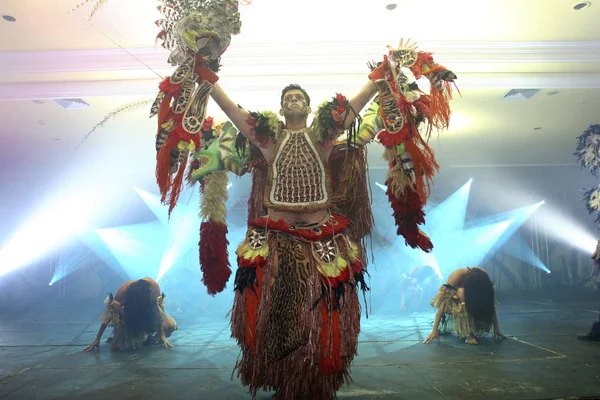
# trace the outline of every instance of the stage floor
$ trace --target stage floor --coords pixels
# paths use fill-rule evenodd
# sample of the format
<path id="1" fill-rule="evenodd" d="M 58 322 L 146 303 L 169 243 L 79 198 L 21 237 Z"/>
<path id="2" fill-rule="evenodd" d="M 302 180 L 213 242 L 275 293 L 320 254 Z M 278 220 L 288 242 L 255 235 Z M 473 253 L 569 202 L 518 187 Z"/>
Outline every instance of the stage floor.
<path id="1" fill-rule="evenodd" d="M 337 393 L 340 399 L 541 399 L 572 398 L 600 396 L 600 342 L 579 341 L 574 334 L 588 332 L 594 319 L 598 318 L 597 303 L 555 304 L 548 300 L 508 300 L 500 298 L 498 312 L 501 330 L 511 339 L 499 342 L 484 337 L 478 346 L 470 346 L 452 336 L 442 337 L 441 343 L 421 344 L 431 329 L 434 311 L 374 314 L 363 320 L 358 355 L 352 370 L 353 384 Z M 111 352 L 107 343 L 102 343 L 100 352 L 86 353 L 82 349 L 93 340 L 99 326 L 97 318 L 101 308 L 97 301 L 64 301 L 17 305 L 4 303 L 0 308 L 0 399 L 7 399 L 251 399 L 237 378 L 231 379 L 232 369 L 239 352 L 230 336 L 227 317 L 205 318 L 174 314 L 181 328 L 171 337 L 174 348 L 149 347 L 139 351 Z M 270 399 L 271 395 L 263 391 L 257 399 Z M 108 328 L 103 340 L 111 335 Z"/>

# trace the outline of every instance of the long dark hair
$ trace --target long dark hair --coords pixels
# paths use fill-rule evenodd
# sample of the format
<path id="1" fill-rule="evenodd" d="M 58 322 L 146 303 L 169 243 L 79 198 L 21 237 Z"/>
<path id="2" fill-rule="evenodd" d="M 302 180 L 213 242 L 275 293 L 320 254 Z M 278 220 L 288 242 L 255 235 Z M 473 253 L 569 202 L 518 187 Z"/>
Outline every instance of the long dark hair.
<path id="1" fill-rule="evenodd" d="M 130 285 L 124 296 L 123 307 L 124 323 L 133 336 L 145 333 L 151 333 L 156 331 L 157 327 L 157 318 L 158 314 L 157 295 L 147 281 L 140 279 Z"/>
<path id="2" fill-rule="evenodd" d="M 480 268 L 470 268 L 465 278 L 464 285 L 464 289 L 465 303 L 467 311 L 472 317 L 478 321 L 491 324 L 495 308 L 494 301 L 494 286 L 488 274 Z"/>

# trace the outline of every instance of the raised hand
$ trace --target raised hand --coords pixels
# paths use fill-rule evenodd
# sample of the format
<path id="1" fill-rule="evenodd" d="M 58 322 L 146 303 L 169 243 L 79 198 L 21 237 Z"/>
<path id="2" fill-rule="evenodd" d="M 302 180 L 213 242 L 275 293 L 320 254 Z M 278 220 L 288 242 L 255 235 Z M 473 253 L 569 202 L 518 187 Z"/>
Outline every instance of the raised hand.
<path id="1" fill-rule="evenodd" d="M 412 43 L 410 38 L 405 41 L 402 38 L 399 42 L 398 47 L 394 48 L 394 47 L 390 45 L 386 45 L 389 51 L 389 57 L 388 59 L 390 63 L 394 64 L 395 67 L 410 67 L 415 64 L 418 56 L 417 51 L 417 42 Z"/>
<path id="2" fill-rule="evenodd" d="M 398 47 L 396 48 L 390 45 L 386 45 L 390 51 L 391 52 L 403 50 L 404 51 L 414 51 L 416 50 L 418 46 L 416 42 L 412 43 L 410 38 L 408 38 L 405 43 L 404 39 L 400 39 Z"/>

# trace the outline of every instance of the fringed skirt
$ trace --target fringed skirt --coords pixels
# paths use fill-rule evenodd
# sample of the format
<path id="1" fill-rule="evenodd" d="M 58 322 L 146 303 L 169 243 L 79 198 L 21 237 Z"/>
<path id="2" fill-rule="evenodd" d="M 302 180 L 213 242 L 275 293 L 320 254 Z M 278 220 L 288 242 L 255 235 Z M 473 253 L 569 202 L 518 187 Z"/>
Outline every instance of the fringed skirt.
<path id="1" fill-rule="evenodd" d="M 248 386 L 254 399 L 258 390 L 275 390 L 277 398 L 289 400 L 296 399 L 329 400 L 334 398 L 336 392 L 344 382 L 349 383 L 350 364 L 356 354 L 360 327 L 360 309 L 357 292 L 357 285 L 366 290 L 358 247 L 344 234 L 349 221 L 342 217 L 334 217 L 323 225 L 310 228 L 288 227 L 281 221 L 273 221 L 265 217 L 250 221 L 246 239 L 238 248 L 238 268 L 235 281 L 235 296 L 231 323 L 232 335 L 241 347 L 241 355 L 235 367 L 243 384 Z"/>
<path id="2" fill-rule="evenodd" d="M 102 322 L 113 328 L 113 334 L 111 342 L 111 349 L 116 350 L 140 349 L 148 340 L 148 335 L 144 333 L 133 335 L 126 324 L 120 316 L 111 308 L 111 304 L 107 304 L 104 312 L 100 318 Z"/>
<path id="3" fill-rule="evenodd" d="M 431 301 L 431 305 L 436 308 L 444 308 L 444 314 L 438 330 L 443 333 L 448 333 L 455 332 L 457 336 L 462 338 L 471 335 L 478 337 L 486 335 L 490 332 L 492 327 L 491 323 L 487 323 L 479 321 L 473 318 L 467 311 L 465 304 L 460 302 L 457 295 L 457 288 L 447 284 L 441 286 L 438 292 Z"/>

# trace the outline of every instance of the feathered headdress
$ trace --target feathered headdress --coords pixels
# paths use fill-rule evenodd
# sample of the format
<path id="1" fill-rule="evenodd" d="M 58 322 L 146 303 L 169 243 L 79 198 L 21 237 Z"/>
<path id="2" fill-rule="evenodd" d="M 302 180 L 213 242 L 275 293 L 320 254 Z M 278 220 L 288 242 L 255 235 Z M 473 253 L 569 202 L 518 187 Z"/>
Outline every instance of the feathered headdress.
<path id="1" fill-rule="evenodd" d="M 388 162 L 389 166 L 386 182 L 388 198 L 392 207 L 398 234 L 404 237 L 407 244 L 414 248 L 418 247 L 426 252 L 432 251 L 433 245 L 428 236 L 418 227 L 425 222 L 423 210 L 428 198 L 433 178 L 439 167 L 435 159 L 433 150 L 428 146 L 427 141 L 433 129 L 445 129 L 449 126 L 450 112 L 449 102 L 452 98 L 452 90 L 451 83 L 457 78 L 455 74 L 434 61 L 431 53 L 417 51 L 416 45 L 401 41 L 398 48 L 389 48 L 389 53 L 380 64 L 371 64 L 372 73 L 368 76 L 377 84 L 379 95 L 366 114 L 358 134 L 358 142 L 366 142 L 375 136 L 385 148 L 384 157 Z M 426 94 L 420 91 L 416 83 L 410 83 L 401 68 L 409 68 L 417 80 L 424 75 L 430 82 L 430 93 Z"/>
<path id="2" fill-rule="evenodd" d="M 206 118 L 206 109 L 212 85 L 217 81 L 220 57 L 230 44 L 231 36 L 239 33 L 241 24 L 237 0 L 160 0 L 159 10 L 163 17 L 155 23 L 160 29 L 157 38 L 163 47 L 171 51 L 167 62 L 177 67 L 173 74 L 162 81 L 159 86 L 159 92 L 151 107 L 150 117 L 158 115 L 158 127 L 156 137 L 157 160 L 155 173 L 163 204 L 168 204 L 169 215 L 176 204 L 183 185 L 186 167 L 190 158 L 195 167 L 191 173 L 211 166 L 202 164 L 206 157 L 202 151 L 213 147 L 223 125 L 214 126 L 212 118 Z M 202 194 L 201 215 L 203 219 L 199 246 L 201 268 L 204 273 L 203 280 L 211 295 L 223 290 L 231 272 L 227 255 L 227 226 L 225 222 L 227 193 L 227 172 L 215 172 L 208 175 L 199 177 Z M 95 0 L 87 19 L 91 19 L 100 6 L 108 0 Z M 85 0 L 77 8 L 91 1 Z M 250 2 L 241 0 L 246 5 Z"/>
<path id="3" fill-rule="evenodd" d="M 595 223 L 600 223 L 600 184 L 598 188 L 592 189 L 584 189 L 583 194 L 584 194 L 583 199 L 586 203 L 586 208 L 589 214 L 596 214 L 596 218 Z"/>
<path id="4" fill-rule="evenodd" d="M 592 124 L 580 135 L 577 137 L 578 145 L 574 154 L 578 159 L 582 168 L 589 170 L 591 174 L 597 177 L 600 170 L 600 124 Z M 596 218 L 595 223 L 600 223 L 600 184 L 597 188 L 587 189 L 583 189 L 583 200 L 586 204 L 586 208 L 589 214 L 596 214 Z"/>
<path id="5" fill-rule="evenodd" d="M 578 145 L 576 150 L 573 154 L 577 156 L 582 168 L 588 169 L 592 175 L 598 177 L 598 173 L 600 170 L 600 124 L 593 124 L 588 127 L 581 135 L 577 137 Z"/>

